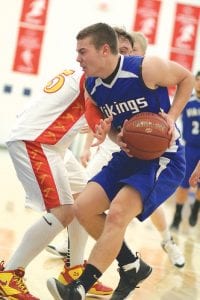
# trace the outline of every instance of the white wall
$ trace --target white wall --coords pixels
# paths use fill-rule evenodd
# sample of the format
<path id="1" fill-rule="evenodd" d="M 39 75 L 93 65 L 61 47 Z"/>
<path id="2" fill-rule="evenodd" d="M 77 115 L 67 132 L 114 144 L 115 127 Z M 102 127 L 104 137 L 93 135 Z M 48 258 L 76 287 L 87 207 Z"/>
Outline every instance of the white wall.
<path id="1" fill-rule="evenodd" d="M 15 72 L 11 71 L 14 57 L 20 16 L 23 0 L 0 0 L 1 7 L 0 14 L 0 97 L 1 101 L 0 120 L 0 144 L 4 143 L 4 141 L 14 121 L 16 113 L 21 107 L 25 101 L 29 101 L 30 97 L 22 96 L 22 91 L 24 87 L 32 87 L 33 97 L 41 86 L 59 72 L 66 68 L 71 68 L 75 66 L 76 51 L 75 53 L 76 41 L 75 36 L 80 29 L 90 24 L 101 21 L 106 22 L 112 25 L 123 26 L 128 30 L 130 30 L 134 21 L 134 13 L 136 5 L 136 0 L 75 0 L 71 1 L 67 0 L 49 0 L 49 8 L 48 12 L 46 32 L 44 37 L 40 63 L 39 73 L 37 76 Z M 172 29 L 175 5 L 177 3 L 184 3 L 192 5 L 200 6 L 200 0 L 163 0 L 161 14 L 159 20 L 158 35 L 156 41 L 156 45 L 149 45 L 148 53 L 153 53 L 166 58 L 168 57 L 170 41 L 171 41 Z M 200 68 L 200 39 L 197 40 L 197 49 L 194 66 L 194 72 Z M 5 84 L 11 84 L 13 87 L 13 93 L 5 95 L 2 91 Z M 104 2 L 108 4 L 108 11 L 99 10 L 99 6 L 103 4 Z"/>

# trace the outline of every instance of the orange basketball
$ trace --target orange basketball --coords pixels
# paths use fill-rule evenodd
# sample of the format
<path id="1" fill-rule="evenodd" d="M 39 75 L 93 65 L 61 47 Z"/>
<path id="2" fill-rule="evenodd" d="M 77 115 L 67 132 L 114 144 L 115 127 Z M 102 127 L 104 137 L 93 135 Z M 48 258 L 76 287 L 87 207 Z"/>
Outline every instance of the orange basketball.
<path id="1" fill-rule="evenodd" d="M 134 116 L 126 122 L 123 127 L 123 140 L 127 145 L 130 150 L 130 154 L 137 158 L 145 160 L 149 160 L 157 158 L 161 156 L 165 152 L 169 145 L 171 139 L 171 135 L 168 134 L 169 127 L 167 123 L 164 118 L 163 118 L 158 114 L 153 113 L 149 112 L 142 112 Z"/>

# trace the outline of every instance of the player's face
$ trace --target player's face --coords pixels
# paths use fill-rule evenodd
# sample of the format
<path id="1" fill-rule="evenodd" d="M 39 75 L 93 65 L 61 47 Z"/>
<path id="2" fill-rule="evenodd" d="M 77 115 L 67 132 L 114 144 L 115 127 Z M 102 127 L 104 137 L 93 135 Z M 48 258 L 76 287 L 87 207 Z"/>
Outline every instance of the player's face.
<path id="1" fill-rule="evenodd" d="M 132 55 L 136 55 L 143 56 L 145 54 L 143 48 L 142 50 L 142 46 L 137 42 L 134 42 L 134 45 Z"/>
<path id="2" fill-rule="evenodd" d="M 119 37 L 118 40 L 119 50 L 120 54 L 125 55 L 132 55 L 132 53 L 133 49 L 131 44 L 128 39 L 127 39 L 123 37 Z"/>
<path id="3" fill-rule="evenodd" d="M 92 76 L 96 77 L 101 76 L 101 71 L 104 65 L 104 59 L 103 61 L 104 53 L 104 46 L 97 50 L 92 42 L 90 37 L 86 37 L 88 38 L 82 39 L 77 41 L 77 59 L 76 59 L 87 76 Z"/>

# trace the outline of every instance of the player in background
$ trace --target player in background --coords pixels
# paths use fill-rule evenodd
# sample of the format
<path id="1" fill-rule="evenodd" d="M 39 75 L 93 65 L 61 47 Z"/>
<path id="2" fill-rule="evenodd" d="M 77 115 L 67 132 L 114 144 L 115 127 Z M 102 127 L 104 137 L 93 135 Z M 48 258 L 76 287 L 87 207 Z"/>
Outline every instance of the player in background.
<path id="1" fill-rule="evenodd" d="M 147 39 L 142 32 L 134 31 L 136 32 L 132 32 L 131 34 L 134 41 L 133 49 L 132 51 L 132 55 L 140 55 L 144 56 L 146 53 L 148 45 L 148 41 Z"/>
<path id="2" fill-rule="evenodd" d="M 75 197 L 82 191 L 88 179 L 82 167 L 76 160 L 70 150 L 66 150 L 73 140 L 75 136 L 85 123 L 85 119 L 84 115 L 85 109 L 84 87 L 85 79 L 84 73 L 80 71 L 65 70 L 63 73 L 59 74 L 46 85 L 40 96 L 30 100 L 23 111 L 18 117 L 15 125 L 12 130 L 7 144 L 8 150 L 14 165 L 17 175 L 23 186 L 26 194 L 26 205 L 38 211 L 46 211 L 42 217 L 28 228 L 18 246 L 11 257 L 5 265 L 0 264 L 0 298 L 3 297 L 14 300 L 36 300 L 38 298 L 30 294 L 24 282 L 24 270 L 29 264 L 52 240 L 56 235 L 69 225 L 69 232 L 71 227 L 70 223 L 78 223 L 76 220 L 72 221 L 74 217 L 73 205 L 74 201 L 72 193 Z M 88 235 L 80 224 L 76 232 L 76 246 L 80 247 L 81 255 L 83 255 L 85 243 Z M 99 284 L 100 292 L 107 291 L 108 295 L 113 290 Z M 100 118 L 93 113 L 93 120 Z M 68 170 L 65 166 L 68 159 Z"/>
<path id="3" fill-rule="evenodd" d="M 189 179 L 195 167 L 200 159 L 200 71 L 198 71 L 195 76 L 194 90 L 194 94 L 190 98 L 182 113 L 181 120 L 182 118 L 182 134 L 185 145 L 186 165 L 186 172 L 185 177 L 175 194 L 176 204 L 175 212 L 171 226 L 172 229 L 178 230 L 182 219 L 182 211 L 185 204 L 188 198 L 190 187 Z M 191 226 L 195 226 L 197 222 L 200 205 L 200 187 L 198 184 L 195 194 L 195 200 L 191 208 L 191 212 L 189 218 L 189 223 Z"/>
<path id="4" fill-rule="evenodd" d="M 87 185 L 74 204 L 77 218 L 84 227 L 97 241 L 92 251 L 85 269 L 81 277 L 67 286 L 52 278 L 48 280 L 48 288 L 55 299 L 74 300 L 85 300 L 85 294 L 96 279 L 102 275 L 116 257 L 119 263 L 120 283 L 110 299 L 125 299 L 134 288 L 151 273 L 151 268 L 147 265 L 136 255 L 124 248 L 123 239 L 128 223 L 136 216 L 142 221 L 149 217 L 156 208 L 173 194 L 183 178 L 185 170 L 184 148 L 179 141 L 179 135 L 175 123 L 183 109 L 191 92 L 193 84 L 193 77 L 190 72 L 175 62 L 163 60 L 157 57 L 124 56 L 118 55 L 118 43 L 115 31 L 108 25 L 104 23 L 97 23 L 81 30 L 77 36 L 77 60 L 87 75 L 86 84 L 87 92 L 108 120 L 100 122 L 95 135 L 100 141 L 104 141 L 106 133 L 110 130 L 110 134 L 125 151 L 115 152 L 111 160 Z M 160 112 L 169 124 L 169 132 L 173 134 L 169 149 L 158 159 L 146 162 L 127 155 L 128 149 L 121 140 L 123 122 L 134 114 L 144 111 Z M 176 85 L 177 89 L 172 105 L 168 95 L 167 86 Z M 105 213 L 109 208 L 109 214 Z M 95 73 L 94 77 L 89 76 Z"/>

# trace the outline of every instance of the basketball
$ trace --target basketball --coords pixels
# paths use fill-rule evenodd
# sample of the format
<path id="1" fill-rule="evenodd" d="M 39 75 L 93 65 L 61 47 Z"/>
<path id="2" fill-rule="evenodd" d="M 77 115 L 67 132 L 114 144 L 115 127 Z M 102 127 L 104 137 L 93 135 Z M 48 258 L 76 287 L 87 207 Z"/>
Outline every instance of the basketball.
<path id="1" fill-rule="evenodd" d="M 130 150 L 130 154 L 135 157 L 140 159 L 147 160 L 151 160 L 160 157 L 165 151 L 168 147 L 172 136 L 168 134 L 169 127 L 167 123 L 164 118 L 157 114 L 149 112 L 142 112 L 134 116 L 126 122 L 124 123 L 123 130 L 123 142 L 125 142 Z"/>

